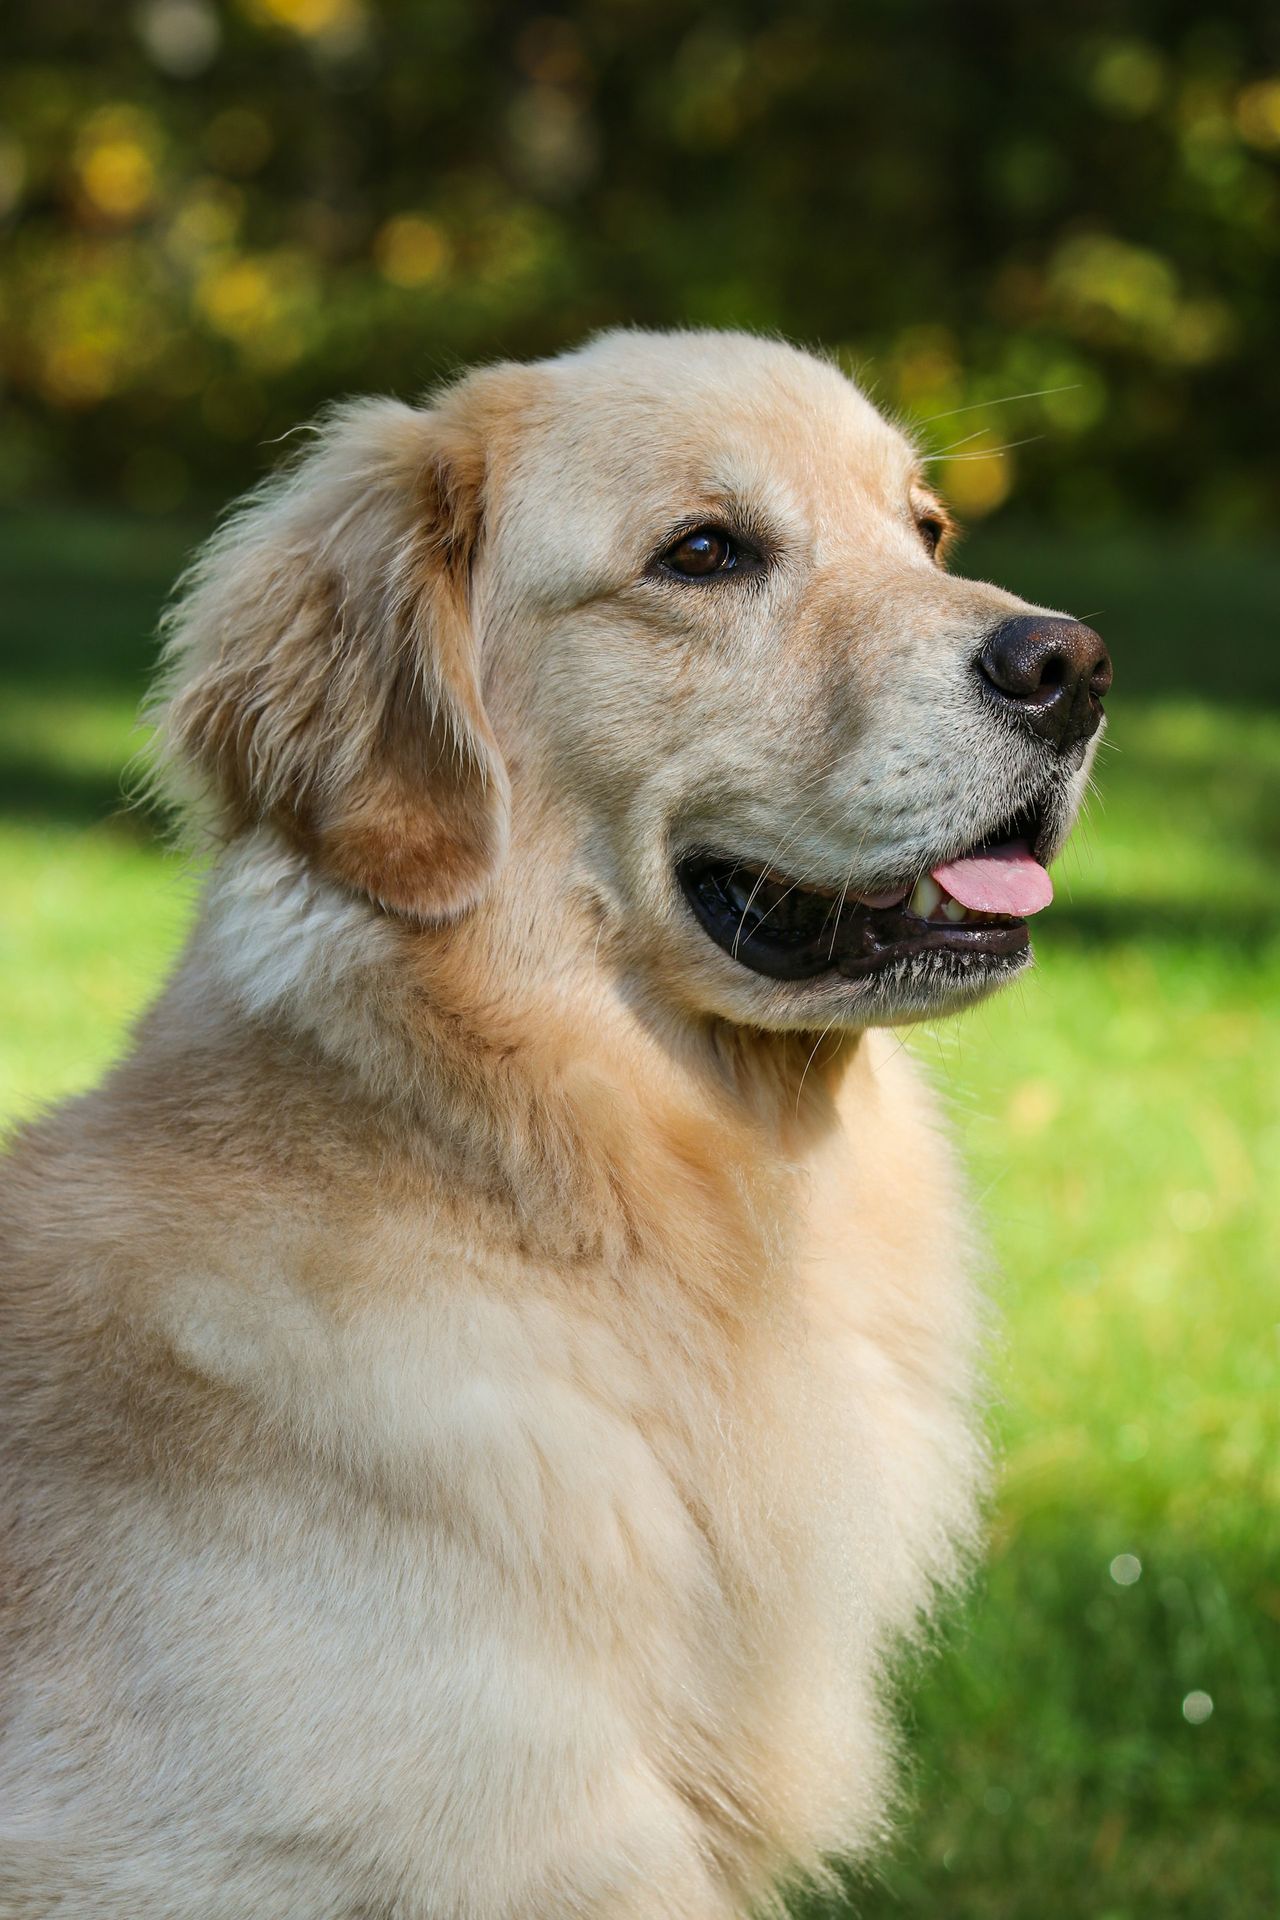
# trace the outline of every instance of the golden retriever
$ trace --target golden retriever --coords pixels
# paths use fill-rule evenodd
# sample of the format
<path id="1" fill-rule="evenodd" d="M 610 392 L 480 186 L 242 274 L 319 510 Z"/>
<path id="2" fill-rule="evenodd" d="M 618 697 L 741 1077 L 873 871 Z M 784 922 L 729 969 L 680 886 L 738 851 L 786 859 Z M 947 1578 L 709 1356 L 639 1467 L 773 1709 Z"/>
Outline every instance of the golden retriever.
<path id="1" fill-rule="evenodd" d="M 883 1698 L 888 1663 L 965 1561 L 984 1455 L 972 1410 L 976 1309 L 969 1218 L 932 1102 L 889 1025 L 967 1005 L 1017 973 L 1084 783 L 1111 669 L 1095 634 L 939 565 L 947 525 L 914 449 L 831 364 L 740 334 L 619 332 L 546 363 L 481 370 L 421 405 L 351 403 L 213 539 L 171 613 L 159 732 L 164 763 L 217 842 L 199 917 L 171 979 L 104 1084 L 21 1132 L 4 1174 L 0 1386 L 0 1915 L 15 1920 L 709 1920 L 741 1916 L 883 1835 L 893 1766 Z"/>

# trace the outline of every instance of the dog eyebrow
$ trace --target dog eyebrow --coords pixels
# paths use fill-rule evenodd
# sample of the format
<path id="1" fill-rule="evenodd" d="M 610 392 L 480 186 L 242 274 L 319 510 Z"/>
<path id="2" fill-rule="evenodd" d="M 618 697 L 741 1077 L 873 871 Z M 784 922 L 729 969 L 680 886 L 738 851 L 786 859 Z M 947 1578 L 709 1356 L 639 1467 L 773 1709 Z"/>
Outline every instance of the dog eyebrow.
<path id="1" fill-rule="evenodd" d="M 789 544 L 777 518 L 762 507 L 759 501 L 748 496 L 737 487 L 710 485 L 693 490 L 696 503 L 683 513 L 659 537 L 663 546 L 700 526 L 710 524 L 723 525 L 725 529 L 756 546 L 766 558 L 773 556 Z"/>
<path id="2" fill-rule="evenodd" d="M 955 526 L 954 518 L 947 504 L 929 481 L 917 471 L 910 475 L 908 485 L 908 497 L 913 510 L 923 509 L 943 522 L 947 531 L 953 531 Z"/>

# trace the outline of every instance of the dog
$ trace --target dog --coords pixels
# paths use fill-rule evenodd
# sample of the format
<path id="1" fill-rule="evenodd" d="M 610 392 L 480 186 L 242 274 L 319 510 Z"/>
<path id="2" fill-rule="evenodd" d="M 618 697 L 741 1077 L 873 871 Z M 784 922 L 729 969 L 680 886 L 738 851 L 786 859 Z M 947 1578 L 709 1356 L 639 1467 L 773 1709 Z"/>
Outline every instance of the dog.
<path id="1" fill-rule="evenodd" d="M 762 1910 L 883 1840 L 896 1767 L 885 1677 L 970 1560 L 985 1468 L 975 1389 L 980 1254 L 943 1125 L 893 1027 L 971 1005 L 1029 964 L 1028 924 L 1080 803 L 1112 670 L 1093 631 L 942 566 L 949 524 L 916 449 L 835 366 L 778 342 L 728 333 L 620 331 L 546 362 L 480 369 L 421 404 L 348 403 L 215 535 L 170 612 L 156 733 L 163 783 L 214 847 L 198 917 L 174 972 L 103 1084 L 20 1131 L 4 1170 L 0 1386 L 0 1916 L 36 1920 L 724 1920 Z"/>

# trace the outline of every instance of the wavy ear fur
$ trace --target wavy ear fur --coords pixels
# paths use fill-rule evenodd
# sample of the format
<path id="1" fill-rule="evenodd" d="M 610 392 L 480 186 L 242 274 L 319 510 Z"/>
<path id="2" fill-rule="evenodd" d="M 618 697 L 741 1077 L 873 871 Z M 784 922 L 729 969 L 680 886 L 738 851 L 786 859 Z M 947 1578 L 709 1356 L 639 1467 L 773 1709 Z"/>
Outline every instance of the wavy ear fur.
<path id="1" fill-rule="evenodd" d="M 220 829 L 229 836 L 258 822 L 274 822 L 332 876 L 396 911 L 427 920 L 459 916 L 481 898 L 503 858 L 507 833 L 508 781 L 484 711 L 468 597 L 471 561 L 481 530 L 486 450 L 470 410 L 455 404 L 464 387 L 431 410 L 385 400 L 350 403 L 330 415 L 301 459 L 254 494 L 218 532 L 183 583 L 166 622 L 165 664 L 158 717 L 161 758 L 214 799 Z"/>

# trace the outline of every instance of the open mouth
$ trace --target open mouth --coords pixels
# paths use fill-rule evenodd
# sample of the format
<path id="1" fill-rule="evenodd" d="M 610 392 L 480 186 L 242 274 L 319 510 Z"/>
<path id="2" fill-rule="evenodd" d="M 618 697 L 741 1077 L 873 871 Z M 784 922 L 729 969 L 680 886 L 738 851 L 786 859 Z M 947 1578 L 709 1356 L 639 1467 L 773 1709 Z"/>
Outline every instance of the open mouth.
<path id="1" fill-rule="evenodd" d="M 1033 852 L 1040 828 L 1034 814 L 1020 815 L 964 855 L 935 863 L 927 872 L 870 895 L 806 884 L 773 869 L 707 851 L 684 856 L 677 870 L 682 889 L 701 925 L 719 947 L 748 969 L 775 979 L 803 980 L 832 972 L 851 979 L 867 977 L 903 962 L 933 961 L 941 971 L 1001 970 L 1015 966 L 1031 944 L 1026 920 L 1052 900 L 1052 883 Z"/>

